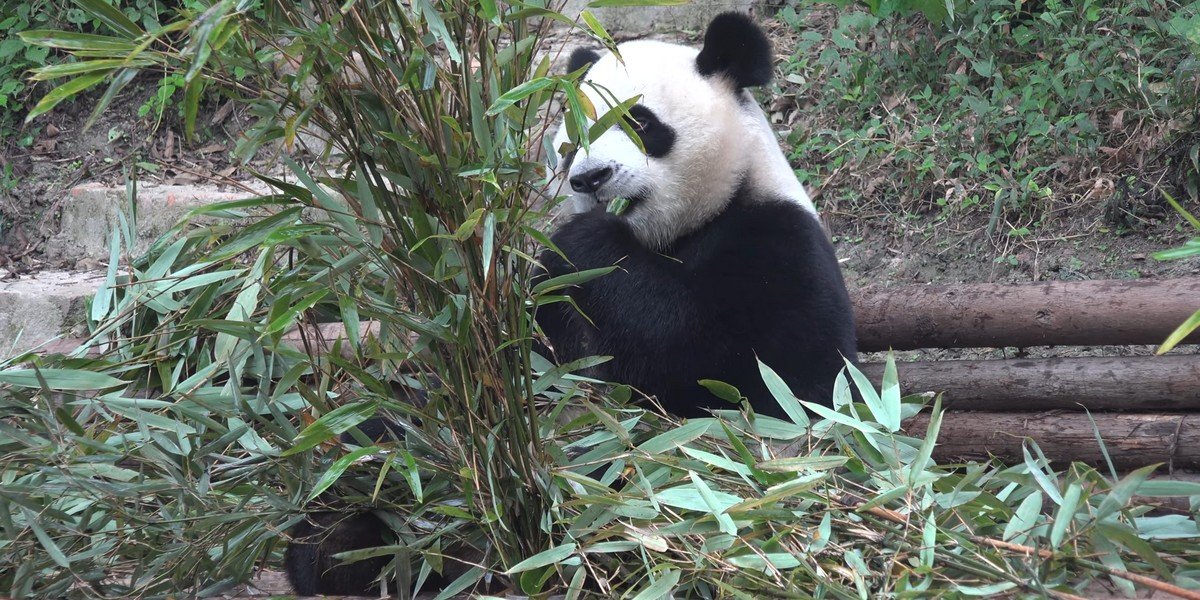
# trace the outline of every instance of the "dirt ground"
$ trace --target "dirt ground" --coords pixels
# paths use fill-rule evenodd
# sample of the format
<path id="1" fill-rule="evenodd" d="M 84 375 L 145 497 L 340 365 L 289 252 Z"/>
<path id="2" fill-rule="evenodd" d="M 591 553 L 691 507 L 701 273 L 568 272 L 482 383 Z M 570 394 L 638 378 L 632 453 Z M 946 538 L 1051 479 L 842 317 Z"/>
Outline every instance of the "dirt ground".
<path id="1" fill-rule="evenodd" d="M 122 186 L 129 168 L 136 168 L 139 181 L 173 184 L 185 184 L 243 176 L 229 157 L 238 133 L 250 124 L 248 118 L 231 101 L 212 97 L 202 104 L 195 141 L 184 140 L 182 120 L 172 104 L 157 123 L 154 115 L 138 116 L 138 110 L 156 90 L 156 80 L 144 76 L 128 85 L 89 129 L 84 127 L 102 90 L 61 106 L 25 126 L 35 136 L 32 146 L 20 149 L 0 140 L 0 160 L 12 165 L 14 185 L 10 190 L 0 185 L 0 268 L 19 273 L 51 268 L 69 268 L 73 265 L 48 262 L 41 256 L 44 242 L 56 229 L 60 209 L 71 188 L 86 181 Z M 250 166 L 261 168 L 266 164 L 261 161 Z"/>

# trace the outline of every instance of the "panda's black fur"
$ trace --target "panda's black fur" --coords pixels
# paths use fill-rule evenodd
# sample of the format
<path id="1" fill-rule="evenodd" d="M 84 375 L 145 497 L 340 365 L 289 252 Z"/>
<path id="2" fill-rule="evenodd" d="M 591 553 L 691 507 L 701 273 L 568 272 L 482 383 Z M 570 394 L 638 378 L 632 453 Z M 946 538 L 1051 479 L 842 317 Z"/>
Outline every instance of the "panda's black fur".
<path id="1" fill-rule="evenodd" d="M 640 184 L 621 194 L 632 202 L 622 217 L 607 213 L 598 191 L 600 177 L 578 184 L 595 196 L 593 209 L 580 211 L 554 233 L 551 239 L 566 259 L 549 249 L 540 254 L 544 278 L 586 269 L 616 265 L 615 271 L 565 291 L 587 317 L 563 302 L 542 306 L 535 315 L 560 361 L 591 355 L 611 355 L 598 374 L 656 396 L 667 411 L 683 417 L 703 416 L 706 408 L 728 408 L 696 383 L 701 379 L 717 379 L 737 386 L 760 414 L 782 414 L 761 380 L 756 358 L 773 367 L 799 398 L 828 405 L 834 381 L 845 359 L 856 360 L 853 319 L 836 257 L 804 191 L 783 158 L 765 120 L 752 122 L 756 143 L 740 148 L 750 156 L 728 156 L 728 163 L 771 163 L 770 167 L 744 173 L 711 173 L 726 178 L 722 194 L 702 216 L 683 208 L 692 223 L 658 217 L 654 185 Z M 389 544 L 388 525 L 374 513 L 317 512 L 293 528 L 285 557 L 285 571 L 298 594 L 375 594 L 378 576 L 391 557 L 343 564 L 332 556 L 340 552 Z M 771 75 L 770 46 L 762 32 L 743 14 L 719 15 L 708 27 L 703 50 L 689 58 L 692 77 L 713 78 L 738 110 L 760 111 L 743 88 L 764 84 Z M 630 111 L 641 141 L 640 155 L 646 162 L 678 159 L 695 140 L 653 106 L 639 104 Z M 370 438 L 398 435 L 399 431 L 377 418 L 359 427 Z M 573 73 L 603 58 L 591 50 L 581 50 L 572 55 L 567 68 Z M 691 125 L 709 108 L 688 98 Z M 446 585 L 453 578 L 444 574 L 425 588 Z M 674 209 L 694 198 L 673 196 Z M 571 169 L 573 161 L 567 157 L 560 166 Z M 733 169 L 718 161 L 714 169 Z M 707 164 L 698 177 L 708 178 Z M 624 135 L 615 129 L 604 137 Z M 584 156 L 576 165 L 596 158 Z"/>
<path id="2" fill-rule="evenodd" d="M 382 519 L 371 513 L 357 513 L 347 514 L 331 511 L 323 511 L 309 514 L 288 532 L 292 540 L 286 548 L 284 559 L 285 571 L 295 593 L 304 596 L 322 594 L 377 596 L 380 587 L 377 581 L 381 571 L 391 559 L 388 555 L 344 564 L 333 556 L 339 553 L 376 547 L 386 544 L 384 535 L 389 529 Z"/>
<path id="3" fill-rule="evenodd" d="M 570 262 L 547 250 L 540 257 L 551 276 L 616 264 L 617 269 L 568 292 L 587 319 L 564 302 L 550 305 L 538 313 L 538 322 L 552 342 L 560 361 L 587 355 L 611 355 L 613 359 L 602 366 L 604 376 L 655 396 L 667 412 L 684 417 L 701 416 L 706 408 L 731 408 L 699 386 L 698 379 L 716 379 L 736 386 L 760 414 L 783 416 L 760 376 L 757 359 L 772 367 L 801 399 L 828 405 L 831 401 L 833 383 L 846 358 L 857 358 L 851 308 L 833 249 L 816 218 L 793 203 L 755 197 L 743 188 L 732 198 L 727 209 L 703 227 L 661 251 L 650 250 L 635 237 L 624 219 L 599 210 L 577 215 L 551 237 Z"/>

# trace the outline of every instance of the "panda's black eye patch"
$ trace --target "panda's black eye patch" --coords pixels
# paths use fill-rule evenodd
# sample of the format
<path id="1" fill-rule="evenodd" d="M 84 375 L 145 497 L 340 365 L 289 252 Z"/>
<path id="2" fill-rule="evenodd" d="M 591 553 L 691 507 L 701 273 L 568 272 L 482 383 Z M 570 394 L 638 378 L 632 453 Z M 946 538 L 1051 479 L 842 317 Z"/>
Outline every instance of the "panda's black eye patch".
<path id="1" fill-rule="evenodd" d="M 637 104 L 629 109 L 629 123 L 634 132 L 638 135 L 648 156 L 655 158 L 661 158 L 669 154 L 674 144 L 676 135 L 674 130 L 659 119 L 653 111 L 641 104 Z"/>

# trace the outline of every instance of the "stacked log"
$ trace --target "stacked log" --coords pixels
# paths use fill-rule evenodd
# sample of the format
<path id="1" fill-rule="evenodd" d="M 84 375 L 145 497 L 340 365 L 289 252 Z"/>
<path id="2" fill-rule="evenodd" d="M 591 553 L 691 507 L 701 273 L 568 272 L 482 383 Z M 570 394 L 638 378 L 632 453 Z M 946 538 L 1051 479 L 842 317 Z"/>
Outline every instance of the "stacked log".
<path id="1" fill-rule="evenodd" d="M 859 347 L 862 352 L 935 348 L 964 348 L 1157 344 L 1200 307 L 1200 277 L 1166 280 L 1051 281 L 1019 284 L 954 284 L 860 289 L 851 297 L 855 308 Z M 1200 344 L 1200 334 L 1187 341 Z"/>
<path id="2" fill-rule="evenodd" d="M 1016 359 L 923 361 L 897 365 L 904 392 L 940 392 L 946 409 L 936 454 L 940 460 L 977 459 L 995 456 L 1010 462 L 1022 460 L 1022 441 L 1032 438 L 1053 462 L 1081 461 L 1101 466 L 1107 463 L 1097 437 L 1098 432 L 1112 461 L 1121 469 L 1161 463 L 1171 468 L 1200 469 L 1200 355 L 1184 352 L 1174 355 L 1141 357 L 1020 358 Z M 1200 306 L 1200 278 L 1167 280 L 1099 281 L 920 286 L 859 290 L 853 296 L 862 352 L 935 348 L 998 348 L 1044 346 L 1158 345 Z M 929 421 L 926 414 L 906 422 L 906 431 L 922 435 Z M 865 364 L 862 370 L 878 384 L 884 371 L 882 364 Z M 1193 335 L 1184 343 L 1200 343 L 1200 336 Z"/>

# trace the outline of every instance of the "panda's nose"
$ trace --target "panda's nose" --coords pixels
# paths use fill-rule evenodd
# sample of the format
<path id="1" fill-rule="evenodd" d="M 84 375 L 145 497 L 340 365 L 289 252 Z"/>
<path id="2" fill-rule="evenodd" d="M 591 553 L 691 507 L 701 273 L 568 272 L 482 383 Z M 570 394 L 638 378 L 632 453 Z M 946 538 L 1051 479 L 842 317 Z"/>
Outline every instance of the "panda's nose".
<path id="1" fill-rule="evenodd" d="M 584 193 L 594 193 L 613 176 L 613 169 L 609 167 L 601 167 L 570 177 L 569 182 L 574 191 Z"/>

